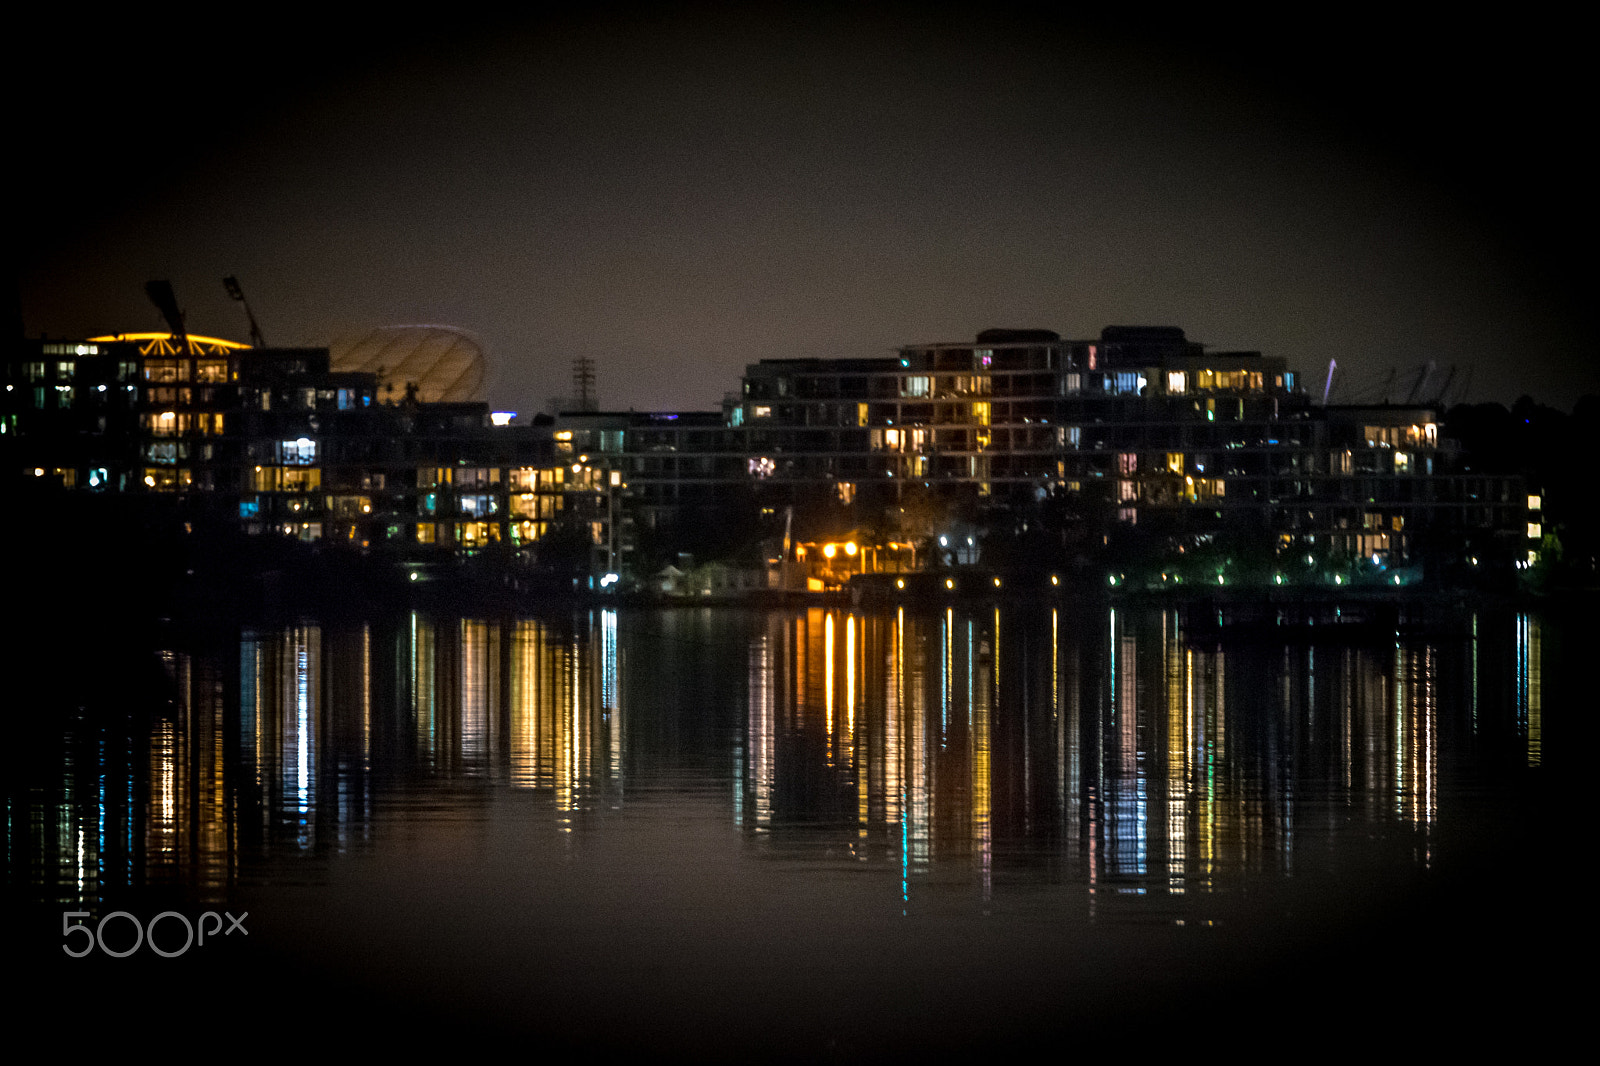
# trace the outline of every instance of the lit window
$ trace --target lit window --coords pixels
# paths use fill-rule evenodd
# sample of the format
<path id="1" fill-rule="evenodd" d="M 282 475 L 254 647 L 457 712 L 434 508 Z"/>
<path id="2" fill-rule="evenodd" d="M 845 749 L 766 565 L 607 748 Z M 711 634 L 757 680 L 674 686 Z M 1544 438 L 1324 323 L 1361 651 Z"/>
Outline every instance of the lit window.
<path id="1" fill-rule="evenodd" d="M 282 441 L 279 445 L 283 463 L 290 465 L 310 465 L 316 462 L 316 443 L 308 438 L 303 437 L 290 441 Z"/>

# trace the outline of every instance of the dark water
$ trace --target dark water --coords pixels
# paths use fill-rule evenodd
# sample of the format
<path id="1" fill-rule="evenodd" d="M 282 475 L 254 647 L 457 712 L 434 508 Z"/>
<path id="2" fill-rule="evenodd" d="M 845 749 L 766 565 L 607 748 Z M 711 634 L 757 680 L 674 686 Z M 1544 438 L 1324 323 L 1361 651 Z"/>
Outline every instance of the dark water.
<path id="1" fill-rule="evenodd" d="M 288 1041 L 285 1052 L 485 1050 L 507 1036 L 531 1054 L 930 1059 L 952 1049 L 1072 1048 L 1229 1032 L 1262 1041 L 1358 1042 L 1349 1018 L 1410 1013 L 1434 1037 L 1456 1022 L 1518 1028 L 1504 991 L 1555 927 L 1528 884 L 1555 848 L 1546 725 L 1574 712 L 1552 673 L 1577 644 L 1569 622 L 1507 611 L 1401 616 L 1360 624 L 1324 613 L 1316 626 L 1217 625 L 1215 613 L 1093 605 L 976 607 L 939 612 L 597 610 L 555 620 L 426 617 L 146 638 L 155 653 L 77 654 L 80 635 L 50 635 L 55 654 L 12 661 L 13 676 L 34 678 L 7 706 L 7 873 L 12 970 L 37 975 L 18 1012 L 75 1041 L 92 1022 L 96 1040 Z M 241 924 L 186 945 L 185 929 Z"/>

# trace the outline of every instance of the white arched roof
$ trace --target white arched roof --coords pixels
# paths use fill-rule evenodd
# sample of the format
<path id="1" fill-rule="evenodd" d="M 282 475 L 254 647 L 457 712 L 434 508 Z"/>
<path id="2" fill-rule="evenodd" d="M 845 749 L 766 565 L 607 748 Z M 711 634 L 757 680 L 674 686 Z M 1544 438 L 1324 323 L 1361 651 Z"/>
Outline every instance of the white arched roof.
<path id="1" fill-rule="evenodd" d="M 330 346 L 332 368 L 337 371 L 358 371 L 378 374 L 380 393 L 397 400 L 404 397 L 408 383 L 416 383 L 418 400 L 425 402 L 448 402 L 481 400 L 480 390 L 486 373 L 486 361 L 480 342 L 468 332 L 453 327 L 433 325 L 404 325 L 378 328 L 364 334 L 336 339 Z"/>

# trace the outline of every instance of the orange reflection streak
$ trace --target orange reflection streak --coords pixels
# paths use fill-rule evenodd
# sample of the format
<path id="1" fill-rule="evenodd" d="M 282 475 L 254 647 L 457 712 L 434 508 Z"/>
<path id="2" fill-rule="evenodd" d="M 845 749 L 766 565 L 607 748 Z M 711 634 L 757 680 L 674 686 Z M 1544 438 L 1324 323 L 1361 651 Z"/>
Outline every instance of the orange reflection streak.
<path id="1" fill-rule="evenodd" d="M 510 784 L 517 788 L 534 788 L 541 785 L 539 701 L 541 671 L 539 655 L 542 643 L 542 632 L 537 623 L 523 620 L 514 624 L 511 634 L 511 673 L 509 694 L 509 735 L 507 739 L 510 768 Z"/>
<path id="2" fill-rule="evenodd" d="M 824 618 L 824 645 L 823 652 L 826 758 L 829 764 L 833 763 L 834 753 L 835 653 L 834 614 L 830 611 Z"/>

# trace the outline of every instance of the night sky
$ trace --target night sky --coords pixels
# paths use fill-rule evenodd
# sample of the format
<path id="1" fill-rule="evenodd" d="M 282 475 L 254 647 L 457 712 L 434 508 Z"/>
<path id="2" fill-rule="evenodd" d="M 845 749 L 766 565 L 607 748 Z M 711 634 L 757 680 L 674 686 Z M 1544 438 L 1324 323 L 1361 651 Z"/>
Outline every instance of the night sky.
<path id="1" fill-rule="evenodd" d="M 443 21 L 328 27 L 320 8 L 173 26 L 152 11 L 85 26 L 83 12 L 37 19 L 17 38 L 21 195 L 17 314 L 25 333 L 69 337 L 162 327 L 142 284 L 170 278 L 193 331 L 246 340 L 246 320 L 219 280 L 237 274 L 271 344 L 319 344 L 378 325 L 451 324 L 478 335 L 490 358 L 487 397 L 497 407 L 532 414 L 571 390 L 572 360 L 593 358 L 604 408 L 711 409 L 758 358 L 880 355 L 903 343 L 964 340 L 990 326 L 1049 328 L 1082 339 L 1110 324 L 1175 324 L 1206 345 L 1286 357 L 1319 392 L 1331 357 L 1348 370 L 1347 388 L 1379 391 L 1390 369 L 1457 365 L 1474 401 L 1533 397 L 1563 409 L 1600 386 L 1592 334 L 1578 326 L 1592 270 L 1583 35 L 1556 25 L 1415 26 L 1372 11 L 1310 9 L 1264 22 L 1069 20 L 1027 6 L 799 7 L 605 6 L 496 24 Z"/>

